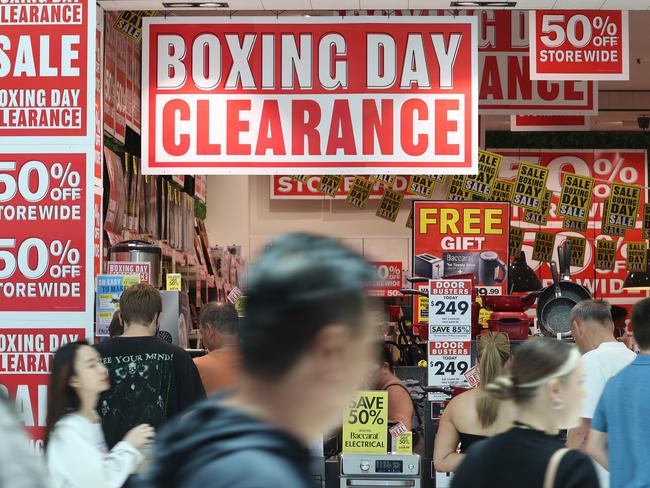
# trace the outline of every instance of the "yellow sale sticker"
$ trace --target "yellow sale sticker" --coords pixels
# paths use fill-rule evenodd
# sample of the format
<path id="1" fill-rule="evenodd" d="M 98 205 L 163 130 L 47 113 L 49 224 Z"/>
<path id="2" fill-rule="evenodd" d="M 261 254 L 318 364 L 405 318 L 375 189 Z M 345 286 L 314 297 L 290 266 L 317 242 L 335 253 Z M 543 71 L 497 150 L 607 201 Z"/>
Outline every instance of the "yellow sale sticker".
<path id="1" fill-rule="evenodd" d="M 453 201 L 465 201 L 470 200 L 471 196 L 469 192 L 464 188 L 464 184 L 466 177 L 465 175 L 455 175 L 451 176 L 447 190 L 446 200 Z"/>
<path id="2" fill-rule="evenodd" d="M 604 201 L 601 225 L 601 234 L 608 235 L 618 237 L 624 237 L 626 232 L 625 228 L 619 225 L 612 224 L 609 216 L 610 200 L 608 199 Z"/>
<path id="3" fill-rule="evenodd" d="M 650 239 L 650 204 L 644 204 L 643 211 L 643 229 L 642 238 L 645 239 Z"/>
<path id="4" fill-rule="evenodd" d="M 396 443 L 396 454 L 412 454 L 413 446 L 412 436 L 412 432 L 409 431 L 402 434 L 397 438 Z"/>
<path id="5" fill-rule="evenodd" d="M 567 219 L 563 219 L 562 224 L 562 229 L 567 230 L 571 230 L 581 232 L 586 232 L 588 228 L 588 221 L 580 221 Z"/>
<path id="6" fill-rule="evenodd" d="M 500 179 L 496 179 L 492 186 L 492 192 L 489 201 L 506 202 L 511 202 L 514 188 L 514 183 L 512 182 Z"/>
<path id="7" fill-rule="evenodd" d="M 320 177 L 320 182 L 318 187 L 318 191 L 330 197 L 334 198 L 338 192 L 340 188 L 342 180 L 342 175 L 324 175 Z"/>
<path id="8" fill-rule="evenodd" d="M 565 174 L 558 206 L 557 211 L 558 216 L 569 219 L 587 222 L 595 183 L 595 179 L 589 177 L 572 174 Z"/>
<path id="9" fill-rule="evenodd" d="M 567 241 L 569 241 L 571 254 L 569 258 L 570 258 L 570 266 L 583 267 L 586 249 L 586 238 L 581 237 L 567 236 Z"/>
<path id="10" fill-rule="evenodd" d="M 520 162 L 519 165 L 512 203 L 525 209 L 541 213 L 542 211 L 542 202 L 545 196 L 546 186 L 546 182 L 548 178 L 549 169 L 539 165 Z"/>
<path id="11" fill-rule="evenodd" d="M 537 232 L 535 235 L 534 246 L 532 258 L 533 260 L 550 262 L 552 256 L 556 234 L 544 232 Z"/>
<path id="12" fill-rule="evenodd" d="M 627 229 L 634 229 L 635 227 L 639 204 L 642 190 L 641 186 L 618 183 L 612 183 L 611 188 L 611 195 L 609 200 L 608 217 L 607 223 L 614 226 L 618 226 Z"/>
<path id="13" fill-rule="evenodd" d="M 525 210 L 523 218 L 524 222 L 543 226 L 547 225 L 547 222 L 551 204 L 552 196 L 552 191 L 546 190 L 543 197 L 541 205 L 540 212 Z"/>
<path id="14" fill-rule="evenodd" d="M 509 251 L 512 256 L 516 256 L 520 253 L 522 246 L 525 233 L 524 229 L 516 226 L 510 226 L 509 235 Z"/>
<path id="15" fill-rule="evenodd" d="M 166 276 L 166 291 L 181 291 L 181 282 L 182 278 L 180 273 L 168 273 Z"/>
<path id="16" fill-rule="evenodd" d="M 356 176 L 349 193 L 346 199 L 346 203 L 357 208 L 364 208 L 369 198 L 370 193 L 374 185 L 371 181 L 359 176 Z"/>
<path id="17" fill-rule="evenodd" d="M 486 151 L 479 150 L 478 172 L 477 175 L 473 175 L 466 178 L 464 187 L 471 195 L 484 198 L 489 199 L 492 192 L 492 183 L 496 180 L 502 158 L 500 155 Z"/>
<path id="18" fill-rule="evenodd" d="M 344 453 L 383 454 L 388 453 L 388 433 L 387 429 L 388 413 L 388 393 L 384 391 L 360 391 L 350 401 L 343 423 L 343 432 L 342 449 Z"/>
<path id="19" fill-rule="evenodd" d="M 617 246 L 616 241 L 604 239 L 599 239 L 596 241 L 595 264 L 595 268 L 599 270 L 614 270 Z"/>
<path id="20" fill-rule="evenodd" d="M 389 189 L 385 189 L 378 210 L 377 208 L 376 216 L 395 222 L 401 206 L 404 196 L 402 193 Z"/>
<path id="21" fill-rule="evenodd" d="M 428 199 L 432 198 L 434 189 L 436 183 L 436 179 L 428 175 L 412 175 L 411 174 L 407 191 L 410 193 L 418 195 Z"/>
<path id="22" fill-rule="evenodd" d="M 627 249 L 626 270 L 632 272 L 645 272 L 647 265 L 647 245 L 645 241 L 627 242 Z"/>

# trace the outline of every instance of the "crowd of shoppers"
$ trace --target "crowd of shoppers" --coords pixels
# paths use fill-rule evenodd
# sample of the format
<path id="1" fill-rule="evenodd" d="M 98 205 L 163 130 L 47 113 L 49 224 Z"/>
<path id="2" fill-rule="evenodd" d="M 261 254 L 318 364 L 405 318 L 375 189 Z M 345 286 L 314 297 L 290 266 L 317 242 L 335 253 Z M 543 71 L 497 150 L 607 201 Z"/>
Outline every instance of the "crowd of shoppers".
<path id="1" fill-rule="evenodd" d="M 110 339 L 93 347 L 82 341 L 61 346 L 53 358 L 48 404 L 45 458 L 49 472 L 28 450 L 25 436 L 10 412 L 9 404 L 0 397 L 1 460 L 0 487 L 119 488 L 277 487 L 304 488 L 312 485 L 308 444 L 320 435 L 338 425 L 348 397 L 370 379 L 374 389 L 389 391 L 389 418 L 411 427 L 413 405 L 409 394 L 392 371 L 392 358 L 386 348 L 377 348 L 376 310 L 364 292 L 375 277 L 372 267 L 360 256 L 332 239 L 295 233 L 276 240 L 259 258 L 248 279 L 246 317 L 242 321 L 231 304 L 213 303 L 204 307 L 200 317 L 201 338 L 209 354 L 193 361 L 186 351 L 156 338 L 163 306 L 159 291 L 151 285 L 139 284 L 123 292 Z M 491 332 L 480 336 L 477 347 L 481 385 L 454 398 L 443 413 L 433 456 L 436 470 L 455 471 L 452 487 L 599 487 L 626 488 L 650 486 L 650 463 L 646 462 L 650 424 L 644 408 L 650 401 L 650 298 L 637 302 L 631 316 L 632 333 L 640 352 L 638 356 L 617 340 L 620 335 L 608 303 L 591 299 L 575 305 L 570 318 L 576 346 L 549 338 L 536 338 L 519 345 L 512 354 L 507 336 Z M 559 434 L 568 429 L 566 446 Z"/>

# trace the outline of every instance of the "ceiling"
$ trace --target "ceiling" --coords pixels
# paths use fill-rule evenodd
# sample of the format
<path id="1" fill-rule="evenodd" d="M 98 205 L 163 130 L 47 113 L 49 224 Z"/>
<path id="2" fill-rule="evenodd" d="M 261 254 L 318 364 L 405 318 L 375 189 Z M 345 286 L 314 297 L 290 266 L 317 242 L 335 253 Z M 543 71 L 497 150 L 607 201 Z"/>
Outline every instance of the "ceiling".
<path id="1" fill-rule="evenodd" d="M 620 131 L 638 130 L 637 118 L 642 115 L 650 115 L 650 36 L 647 29 L 650 24 L 650 0 L 517 0 L 517 7 L 530 8 L 609 8 L 613 9 L 630 8 L 649 11 L 637 12 L 629 16 L 630 34 L 630 80 L 623 82 L 599 82 L 599 115 L 591 118 L 591 130 Z M 168 10 L 163 14 L 174 16 L 219 16 L 272 15 L 291 16 L 298 15 L 327 16 L 339 9 L 370 9 L 448 8 L 451 0 L 227 0 L 231 9 L 214 10 L 202 8 L 192 9 Z M 99 2 L 106 10 L 163 10 L 162 1 L 182 1 L 180 0 L 100 0 Z M 482 119 L 487 130 L 510 130 L 510 116 L 486 116 Z"/>
<path id="2" fill-rule="evenodd" d="M 255 11 L 301 11 L 326 10 L 320 14 L 327 14 L 336 9 L 348 9 L 352 10 L 365 9 L 441 9 L 450 7 L 451 0 L 226 0 L 229 8 L 209 11 L 211 15 L 228 14 L 227 11 L 250 11 L 242 13 L 248 15 Z M 516 0 L 516 9 L 615 9 L 650 10 L 650 0 Z M 142 9 L 157 10 L 163 10 L 163 0 L 100 0 L 99 4 L 107 10 L 138 10 Z M 187 0 L 193 2 L 199 2 L 199 0 Z M 290 12 L 294 14 L 301 12 Z M 200 9 L 205 11 L 210 9 Z"/>

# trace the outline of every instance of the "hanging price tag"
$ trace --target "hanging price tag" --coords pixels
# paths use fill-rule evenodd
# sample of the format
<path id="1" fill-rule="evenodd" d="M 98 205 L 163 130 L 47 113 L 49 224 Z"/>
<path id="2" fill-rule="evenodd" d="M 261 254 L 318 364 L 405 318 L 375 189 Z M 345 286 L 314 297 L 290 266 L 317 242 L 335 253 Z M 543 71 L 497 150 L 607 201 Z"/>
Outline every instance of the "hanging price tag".
<path id="1" fill-rule="evenodd" d="M 492 192 L 489 199 L 490 201 L 501 202 L 511 202 L 513 194 L 514 186 L 514 182 L 510 182 L 505 180 L 500 179 L 496 179 L 493 184 Z"/>
<path id="2" fill-rule="evenodd" d="M 512 203 L 525 209 L 540 213 L 542 212 L 542 201 L 545 196 L 546 184 L 549 172 L 548 168 L 537 165 L 520 162 L 519 165 Z"/>
<path id="3" fill-rule="evenodd" d="M 596 243 L 595 264 L 595 268 L 599 270 L 614 270 L 617 247 L 616 241 L 604 239 L 598 239 Z"/>
<path id="4" fill-rule="evenodd" d="M 626 269 L 630 272 L 645 272 L 647 265 L 647 246 L 645 241 L 639 242 L 627 242 L 627 250 Z"/>
<path id="5" fill-rule="evenodd" d="M 535 235 L 534 248 L 532 258 L 533 260 L 550 262 L 552 256 L 555 240 L 556 234 L 552 233 L 542 232 L 537 232 Z"/>

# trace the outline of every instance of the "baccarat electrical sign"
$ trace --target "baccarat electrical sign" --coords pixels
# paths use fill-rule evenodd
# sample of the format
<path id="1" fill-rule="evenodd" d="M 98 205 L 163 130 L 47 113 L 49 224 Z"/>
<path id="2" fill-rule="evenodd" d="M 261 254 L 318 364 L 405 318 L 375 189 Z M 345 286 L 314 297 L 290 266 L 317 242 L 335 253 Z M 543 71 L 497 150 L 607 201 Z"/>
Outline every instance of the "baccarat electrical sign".
<path id="1" fill-rule="evenodd" d="M 370 174 L 377 173 L 418 174 L 471 173 L 476 167 L 478 93 L 477 88 L 477 20 L 471 17 L 333 18 L 284 19 L 252 18 L 225 19 L 187 18 L 153 18 L 144 20 L 143 92 L 143 170 L 150 174 L 182 173 L 199 174 L 241 173 L 246 174 L 297 173 L 312 174 Z"/>

